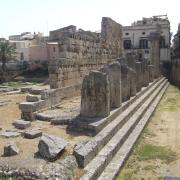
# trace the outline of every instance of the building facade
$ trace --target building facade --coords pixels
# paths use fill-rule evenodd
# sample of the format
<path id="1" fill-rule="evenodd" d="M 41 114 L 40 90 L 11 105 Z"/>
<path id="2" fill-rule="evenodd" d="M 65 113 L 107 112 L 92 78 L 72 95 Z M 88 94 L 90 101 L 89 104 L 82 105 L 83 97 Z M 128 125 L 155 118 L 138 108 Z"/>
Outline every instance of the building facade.
<path id="1" fill-rule="evenodd" d="M 128 52 L 132 52 L 132 51 L 136 52 L 141 56 L 144 58 L 148 59 L 150 62 L 150 55 L 151 43 L 149 37 L 151 32 L 156 32 L 160 33 L 160 60 L 163 61 L 170 61 L 170 37 L 171 39 L 170 32 L 170 23 L 168 19 L 169 18 L 165 15 L 161 16 L 154 16 L 150 18 L 143 18 L 143 19 L 133 23 L 132 24 L 131 26 L 124 26 L 123 29 L 123 45 L 126 53 Z"/>
<path id="2" fill-rule="evenodd" d="M 34 34 L 27 32 L 23 33 L 20 34 L 22 35 L 17 35 L 9 36 L 9 43 L 13 45 L 16 49 L 17 54 L 16 55 L 16 60 L 21 61 L 47 61 L 47 53 L 46 42 L 48 39 L 48 38 L 43 36 L 43 34 L 38 32 L 37 35 L 35 32 Z"/>

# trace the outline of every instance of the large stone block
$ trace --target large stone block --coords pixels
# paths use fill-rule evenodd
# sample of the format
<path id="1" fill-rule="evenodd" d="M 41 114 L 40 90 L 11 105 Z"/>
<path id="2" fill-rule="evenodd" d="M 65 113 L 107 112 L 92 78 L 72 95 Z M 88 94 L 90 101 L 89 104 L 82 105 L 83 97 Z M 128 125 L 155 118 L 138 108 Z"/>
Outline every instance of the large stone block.
<path id="1" fill-rule="evenodd" d="M 19 120 L 14 121 L 13 124 L 16 128 L 21 129 L 25 129 L 31 126 L 31 123 L 30 122 L 19 119 Z"/>
<path id="2" fill-rule="evenodd" d="M 31 87 L 22 87 L 21 90 L 22 93 L 24 93 L 28 92 L 33 88 Z"/>
<path id="3" fill-rule="evenodd" d="M 21 118 L 25 120 L 26 121 L 34 121 L 35 119 L 35 113 L 31 112 L 21 112 Z"/>
<path id="4" fill-rule="evenodd" d="M 28 91 L 32 94 L 36 95 L 40 95 L 42 91 L 43 93 L 44 89 L 31 89 Z"/>
<path id="5" fill-rule="evenodd" d="M 40 155 L 44 158 L 51 159 L 57 158 L 57 157 L 65 148 L 68 143 L 67 141 L 62 138 L 58 137 L 45 134 L 44 133 L 40 140 L 38 146 L 39 151 Z"/>
<path id="6" fill-rule="evenodd" d="M 90 71 L 89 75 L 85 76 L 84 80 L 83 81 L 81 93 L 81 115 L 87 117 L 105 117 L 109 115 L 110 111 L 110 93 L 109 82 L 107 74 L 97 71 Z"/>
<path id="7" fill-rule="evenodd" d="M 36 102 L 23 102 L 19 104 L 19 109 L 23 112 L 34 112 L 38 110 L 38 104 L 40 103 Z"/>
<path id="8" fill-rule="evenodd" d="M 24 137 L 30 139 L 32 139 L 42 136 L 42 131 L 36 129 L 33 129 L 29 130 L 25 132 L 24 133 Z"/>
<path id="9" fill-rule="evenodd" d="M 36 102 L 40 100 L 40 97 L 36 95 L 34 95 L 28 94 L 26 97 L 26 101 L 31 102 Z"/>
<path id="10" fill-rule="evenodd" d="M 7 143 L 4 147 L 4 156 L 10 156 L 17 155 L 19 153 L 19 149 L 18 148 L 14 142 L 10 142 L 12 143 Z"/>

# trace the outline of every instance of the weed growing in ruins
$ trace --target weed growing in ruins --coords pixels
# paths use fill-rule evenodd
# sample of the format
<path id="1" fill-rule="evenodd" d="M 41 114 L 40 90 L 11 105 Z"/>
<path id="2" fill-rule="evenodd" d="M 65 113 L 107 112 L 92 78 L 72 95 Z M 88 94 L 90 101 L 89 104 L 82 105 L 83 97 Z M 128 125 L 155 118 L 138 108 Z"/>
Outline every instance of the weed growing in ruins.
<path id="1" fill-rule="evenodd" d="M 168 164 L 175 160 L 176 160 L 176 156 L 177 156 L 174 152 L 169 149 L 165 148 L 167 147 L 158 146 L 150 144 L 142 144 L 142 145 L 138 147 L 135 153 L 137 155 L 137 159 L 141 161 L 142 159 L 142 161 L 155 159 L 159 159 Z"/>
<path id="2" fill-rule="evenodd" d="M 15 87 L 15 88 L 29 85 L 35 85 L 38 83 L 34 82 L 29 83 L 31 82 L 24 82 L 18 81 L 16 82 L 10 82 L 2 83 L 1 86 Z"/>
<path id="3" fill-rule="evenodd" d="M 151 164 L 148 165 L 143 168 L 143 170 L 148 171 L 154 171 L 159 167 Z"/>
<path id="4" fill-rule="evenodd" d="M 155 137 L 156 136 L 155 133 L 154 133 L 147 128 L 144 130 L 144 136 L 151 137 Z"/>
<path id="5" fill-rule="evenodd" d="M 129 169 L 125 169 L 127 170 L 123 171 L 122 175 L 121 173 L 119 177 L 118 175 L 118 178 L 115 180 L 133 180 L 133 175 L 135 174 L 134 171 L 135 170 Z"/>
<path id="6" fill-rule="evenodd" d="M 170 88 L 169 88 L 167 93 L 168 93 L 172 96 L 166 99 L 165 100 L 159 107 L 159 110 L 164 111 L 176 111 L 180 110 L 180 100 L 179 102 L 180 98 L 179 99 L 180 95 L 180 88 L 174 86 L 170 86 Z"/>

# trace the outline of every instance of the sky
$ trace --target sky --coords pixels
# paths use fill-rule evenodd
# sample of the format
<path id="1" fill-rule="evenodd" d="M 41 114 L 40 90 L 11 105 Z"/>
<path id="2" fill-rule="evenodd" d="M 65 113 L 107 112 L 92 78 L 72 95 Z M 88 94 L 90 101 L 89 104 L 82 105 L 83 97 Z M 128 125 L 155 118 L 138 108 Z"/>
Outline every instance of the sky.
<path id="1" fill-rule="evenodd" d="M 42 32 L 46 35 L 48 35 L 49 31 L 61 28 L 70 25 L 75 25 L 79 28 L 86 30 L 96 31 L 101 29 L 101 21 L 102 17 L 109 17 L 124 26 L 127 25 L 131 25 L 132 22 L 143 19 L 141 17 L 150 17 L 156 15 L 163 15 L 167 14 L 171 24 L 171 32 L 176 33 L 180 19 L 179 13 L 180 7 L 180 0 L 114 0 L 0 0 L 0 37 L 8 38 L 9 35 L 14 35 L 19 34 L 23 32 Z"/>

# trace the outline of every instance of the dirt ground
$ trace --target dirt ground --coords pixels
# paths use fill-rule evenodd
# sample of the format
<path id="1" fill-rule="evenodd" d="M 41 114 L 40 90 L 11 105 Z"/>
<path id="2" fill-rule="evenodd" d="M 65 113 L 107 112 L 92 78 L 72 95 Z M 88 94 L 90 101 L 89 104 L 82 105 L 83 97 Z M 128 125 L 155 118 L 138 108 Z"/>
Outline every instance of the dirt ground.
<path id="1" fill-rule="evenodd" d="M 131 155 L 125 164 L 123 168 L 117 178 L 117 180 L 159 180 L 164 179 L 165 176 L 180 176 L 180 89 L 171 85 L 170 85 L 167 90 L 159 104 L 158 107 L 151 118 L 148 124 L 140 138 L 136 144 Z"/>
<path id="2" fill-rule="evenodd" d="M 13 167 L 19 167 L 31 169 L 38 167 L 36 166 L 42 167 L 46 162 L 46 161 L 35 155 L 38 150 L 38 146 L 39 138 L 33 139 L 26 139 L 20 136 L 21 137 L 11 138 L 7 138 L 0 136 L 0 165 L 5 165 L 7 164 Z M 21 113 L 18 107 L 19 103 L 25 101 L 25 98 L 27 94 L 14 94 L 6 95 L 1 93 L 0 96 L 0 101 L 9 100 L 8 104 L 1 106 L 0 107 L 0 127 L 3 130 L 15 129 L 13 125 L 12 124 L 14 120 L 20 119 L 20 115 Z M 70 134 L 66 133 L 66 126 L 59 126 L 51 125 L 50 122 L 38 121 L 34 121 L 29 129 L 36 128 L 37 128 L 41 129 L 43 133 L 47 133 L 47 134 L 56 136 L 61 137 L 65 139 L 69 142 L 67 147 L 66 148 L 65 153 L 59 158 L 63 158 L 68 154 L 72 154 L 74 145 L 80 141 L 89 139 L 89 137 L 80 135 L 78 134 Z M 9 142 L 15 142 L 20 150 L 20 152 L 18 155 L 10 157 L 4 157 L 3 154 L 3 149 L 4 145 Z M 65 106 L 70 108 L 72 104 L 72 100 L 69 100 L 69 104 L 68 105 L 68 100 L 65 100 L 62 104 L 61 106 L 65 105 Z M 64 110 L 67 111 L 67 108 Z"/>
<path id="3" fill-rule="evenodd" d="M 166 92 L 144 131 L 142 135 L 136 144 L 131 155 L 116 180 L 160 180 L 165 178 L 163 177 L 169 175 L 176 176 L 180 176 L 180 105 L 180 89 L 173 86 L 169 86 Z M 38 167 L 42 168 L 46 161 L 37 156 L 39 138 L 33 139 L 32 140 L 21 137 L 11 138 L 5 138 L 0 136 L 0 165 L 5 165 L 7 164 L 13 167 L 20 167 L 34 169 Z M 26 94 L 9 94 L 9 95 L 0 93 L 0 101 L 8 100 L 7 104 L 0 106 L 0 127 L 2 130 L 15 129 L 12 125 L 13 121 L 20 118 L 20 111 L 18 107 L 19 103 L 25 101 Z M 30 128 L 40 128 L 43 133 L 62 137 L 68 141 L 69 143 L 64 154 L 59 158 L 64 158 L 68 154 L 72 154 L 74 145 L 80 141 L 89 139 L 89 137 L 76 134 L 68 134 L 66 131 L 66 126 L 56 126 L 52 125 L 48 122 L 40 121 L 34 121 Z M 20 150 L 19 155 L 8 157 L 3 157 L 3 147 L 8 142 L 16 142 L 16 143 Z M 60 111 L 68 112 L 72 107 L 76 107 L 75 104 L 79 102 L 79 98 L 77 97 L 70 100 L 64 100 L 59 107 Z"/>

